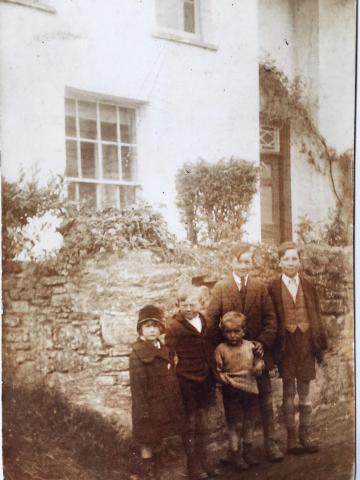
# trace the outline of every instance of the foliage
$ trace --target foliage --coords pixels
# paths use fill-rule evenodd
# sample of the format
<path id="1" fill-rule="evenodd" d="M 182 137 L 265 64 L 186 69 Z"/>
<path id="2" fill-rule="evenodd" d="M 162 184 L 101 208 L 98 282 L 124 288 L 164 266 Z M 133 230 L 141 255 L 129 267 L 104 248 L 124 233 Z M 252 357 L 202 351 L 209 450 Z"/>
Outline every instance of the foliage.
<path id="1" fill-rule="evenodd" d="M 55 262 L 58 267 L 65 269 L 80 262 L 81 258 L 100 252 L 110 252 L 122 255 L 130 249 L 151 249 L 167 260 L 171 255 L 175 244 L 175 237 L 168 232 L 166 224 L 161 214 L 155 212 L 151 206 L 146 203 L 127 207 L 121 210 L 110 208 L 99 211 L 92 208 L 85 204 L 78 209 L 74 208 L 68 212 L 68 216 L 59 229 L 64 238 L 64 243 L 53 261 L 48 261 L 49 265 Z"/>
<path id="2" fill-rule="evenodd" d="M 53 253 L 52 257 L 46 260 L 46 265 L 58 271 L 65 271 L 70 267 L 79 263 L 82 258 L 97 252 L 115 252 L 121 254 L 130 249 L 143 248 L 150 248 L 164 258 L 169 258 L 173 253 L 175 242 L 175 237 L 169 233 L 163 217 L 150 206 L 144 203 L 125 208 L 121 210 L 110 208 L 101 211 L 93 209 L 89 203 L 85 202 L 79 205 L 66 199 L 64 193 L 64 183 L 61 177 L 50 181 L 47 185 L 41 187 L 35 175 L 29 182 L 22 173 L 19 182 L 12 182 L 2 179 L 3 221 L 2 225 L 3 245 L 3 262 L 13 260 L 24 250 L 29 253 L 38 240 L 38 236 L 29 237 L 26 228 L 32 219 L 38 219 L 46 213 L 52 213 L 57 221 L 61 223 L 58 231 L 63 237 L 63 244 L 59 251 Z"/>
<path id="3" fill-rule="evenodd" d="M 5 262 L 14 258 L 24 249 L 29 241 L 32 245 L 37 239 L 28 239 L 25 232 L 25 228 L 28 224 L 29 220 L 40 217 L 47 212 L 51 212 L 60 214 L 63 212 L 62 203 L 63 182 L 61 177 L 51 179 L 45 186 L 41 186 L 38 181 L 36 171 L 32 176 L 30 180 L 26 180 L 25 173 L 21 171 L 18 181 L 11 182 L 2 177 L 2 257 Z"/>
<path id="4" fill-rule="evenodd" d="M 177 199 L 177 205 L 180 211 L 182 221 L 186 228 L 189 241 L 195 244 L 205 240 L 216 242 L 226 239 L 236 238 L 240 240 L 244 232 L 243 227 L 247 219 L 250 203 L 256 191 L 259 173 L 259 169 L 251 162 L 233 158 L 223 159 L 213 165 L 204 160 L 200 160 L 196 163 L 186 163 L 179 170 L 176 177 Z"/>
<path id="5" fill-rule="evenodd" d="M 345 246 L 349 244 L 349 238 L 348 225 L 346 224 L 341 216 L 339 209 L 335 209 L 330 212 L 328 223 L 323 224 L 319 222 L 313 222 L 307 215 L 300 217 L 299 221 L 296 227 L 296 233 L 300 242 L 304 244 L 325 244 L 331 246 Z"/>
<path id="6" fill-rule="evenodd" d="M 267 121 L 280 123 L 285 122 L 290 123 L 292 129 L 297 132 L 298 136 L 304 138 L 300 153 L 307 155 L 308 162 L 312 165 L 314 169 L 323 174 L 329 174 L 332 190 L 336 199 L 337 218 L 342 220 L 346 232 L 347 244 L 352 243 L 353 202 L 354 182 L 353 184 L 354 156 L 352 149 L 339 153 L 329 146 L 327 141 L 320 132 L 313 119 L 309 102 L 304 93 L 304 84 L 300 77 L 295 77 L 292 83 L 285 74 L 277 68 L 273 62 L 260 65 L 259 75 L 262 92 L 262 102 L 261 109 Z M 335 170 L 341 174 L 336 176 Z M 332 241 L 332 234 L 330 234 L 330 241 Z"/>

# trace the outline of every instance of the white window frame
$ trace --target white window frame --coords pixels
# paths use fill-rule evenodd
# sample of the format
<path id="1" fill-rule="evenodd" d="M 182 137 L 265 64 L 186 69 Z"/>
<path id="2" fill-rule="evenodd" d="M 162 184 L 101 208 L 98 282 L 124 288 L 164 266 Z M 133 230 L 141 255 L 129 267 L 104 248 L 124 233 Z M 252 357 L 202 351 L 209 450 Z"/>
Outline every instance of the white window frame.
<path id="1" fill-rule="evenodd" d="M 155 16 L 155 31 L 153 35 L 156 38 L 160 38 L 168 40 L 192 45 L 215 51 L 219 48 L 215 45 L 204 41 L 202 28 L 201 7 L 201 2 L 210 0 L 195 0 L 192 2 L 194 5 L 194 19 L 195 31 L 194 33 L 185 31 L 183 27 L 178 29 L 167 27 L 158 23 L 157 14 L 157 0 L 154 0 Z M 179 3 L 178 8 L 178 23 L 184 27 L 185 18 L 184 17 L 184 7 L 185 3 L 191 3 L 187 0 L 178 0 Z"/>
<path id="2" fill-rule="evenodd" d="M 178 4 L 178 10 L 177 14 L 178 18 L 178 23 L 181 27 L 177 29 L 168 27 L 164 25 L 157 25 L 159 31 L 170 34 L 180 35 L 185 38 L 189 38 L 194 39 L 194 38 L 201 39 L 200 5 L 200 0 L 193 0 L 193 2 L 186 0 L 177 0 Z M 185 31 L 185 27 L 184 8 L 185 3 L 194 3 L 194 20 L 195 32 L 189 32 Z M 155 0 L 155 9 L 158 8 L 156 4 L 157 0 Z"/>
<path id="3" fill-rule="evenodd" d="M 105 95 L 98 95 L 89 92 L 85 92 L 75 89 L 66 89 L 65 96 L 65 100 L 75 100 L 76 114 L 75 112 L 76 132 L 75 137 L 65 135 L 65 141 L 76 141 L 77 155 L 77 166 L 78 176 L 73 176 L 65 175 L 65 180 L 67 184 L 74 183 L 75 189 L 75 201 L 80 202 L 80 184 L 96 184 L 96 208 L 101 208 L 100 187 L 103 185 L 111 185 L 119 187 L 116 197 L 116 208 L 120 208 L 120 186 L 140 187 L 138 180 L 138 144 L 137 139 L 138 123 L 137 119 L 139 106 L 143 105 L 147 102 L 141 100 L 127 99 Z M 78 105 L 82 101 L 96 104 L 96 116 L 97 134 L 95 139 L 81 138 L 80 131 Z M 108 105 L 116 107 L 117 123 L 117 141 L 112 141 L 102 140 L 100 134 L 100 105 Z M 81 141 L 97 145 L 98 159 L 98 176 L 95 178 L 82 177 L 80 147 Z M 102 145 L 117 145 L 118 157 L 119 179 L 107 179 L 103 177 L 103 170 Z M 120 132 L 119 109 L 122 108 L 132 109 L 134 112 L 134 121 L 135 137 L 136 143 L 129 143 L 121 142 Z M 123 146 L 133 148 L 135 152 L 135 156 L 133 166 L 133 177 L 130 181 L 121 179 L 122 173 L 121 148 Z M 64 123 L 66 114 L 64 100 Z"/>

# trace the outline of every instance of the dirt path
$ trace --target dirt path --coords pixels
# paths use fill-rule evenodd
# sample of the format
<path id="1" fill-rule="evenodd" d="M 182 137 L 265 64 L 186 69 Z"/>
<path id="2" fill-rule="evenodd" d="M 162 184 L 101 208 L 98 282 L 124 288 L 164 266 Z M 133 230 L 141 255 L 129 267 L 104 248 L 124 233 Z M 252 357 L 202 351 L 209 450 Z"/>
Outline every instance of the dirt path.
<path id="1" fill-rule="evenodd" d="M 220 479 L 239 480 L 243 479 L 252 480 L 349 480 L 354 478 L 353 469 L 353 465 L 355 457 L 355 450 L 353 420 L 349 415 L 340 414 L 342 409 L 338 408 L 318 416 L 317 423 L 317 434 L 321 445 L 321 449 L 319 453 L 310 455 L 293 456 L 286 456 L 281 463 L 273 464 L 267 463 L 263 454 L 262 457 L 263 462 L 261 465 L 243 473 L 235 473 L 229 468 L 223 469 Z M 285 438 L 285 432 L 283 432 L 283 438 Z M 281 446 L 285 447 L 284 442 Z"/>
<path id="2" fill-rule="evenodd" d="M 353 419 L 341 405 L 317 414 L 315 430 L 316 435 L 320 442 L 321 449 L 317 454 L 287 455 L 281 463 L 267 463 L 261 443 L 262 437 L 258 437 L 257 453 L 261 461 L 260 465 L 244 472 L 235 472 L 229 467 L 221 463 L 221 457 L 227 455 L 225 451 L 219 452 L 218 457 L 220 468 L 220 474 L 216 480 L 354 480 L 353 466 L 355 458 L 355 444 Z M 178 466 L 174 469 L 170 467 L 161 480 L 185 480 L 184 470 Z M 280 446 L 285 452 L 285 433 L 283 429 L 279 434 L 281 438 Z"/>

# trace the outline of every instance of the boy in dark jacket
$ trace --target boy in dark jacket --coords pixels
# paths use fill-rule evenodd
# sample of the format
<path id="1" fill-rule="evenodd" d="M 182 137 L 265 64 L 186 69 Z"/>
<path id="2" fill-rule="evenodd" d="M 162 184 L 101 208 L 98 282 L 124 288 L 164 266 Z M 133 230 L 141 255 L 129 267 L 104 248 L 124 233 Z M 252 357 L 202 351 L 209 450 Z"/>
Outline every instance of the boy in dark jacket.
<path id="1" fill-rule="evenodd" d="M 318 297 L 315 289 L 299 272 L 301 265 L 298 247 L 292 242 L 286 242 L 279 247 L 278 253 L 282 274 L 272 282 L 268 289 L 273 301 L 278 319 L 279 329 L 275 352 L 278 362 L 279 372 L 283 382 L 283 400 L 284 418 L 287 431 L 287 444 L 289 453 L 316 453 L 320 448 L 311 436 L 311 403 L 309 395 L 310 387 L 310 381 L 315 378 L 315 360 L 322 361 L 322 353 L 327 347 L 327 341 L 320 314 Z M 296 434 L 294 400 L 296 390 L 299 396 L 299 436 L 300 444 L 298 443 Z"/>
<path id="2" fill-rule="evenodd" d="M 208 416 L 208 408 L 214 402 L 215 388 L 215 381 L 212 373 L 214 364 L 214 348 L 212 344 L 211 330 L 204 314 L 204 299 L 208 292 L 207 287 L 197 287 L 189 286 L 178 293 L 178 313 L 174 315 L 166 333 L 165 340 L 167 345 L 177 357 L 177 364 L 176 371 L 189 427 L 187 447 L 188 467 L 188 473 L 191 480 L 207 479 L 209 475 L 217 473 L 208 465 L 206 454 Z"/>
<path id="3" fill-rule="evenodd" d="M 283 455 L 277 444 L 272 395 L 272 389 L 269 372 L 274 366 L 272 355 L 272 347 L 277 331 L 277 321 L 272 301 L 264 284 L 249 275 L 253 267 L 253 247 L 249 244 L 240 244 L 234 253 L 232 261 L 232 271 L 231 275 L 217 283 L 212 290 L 210 303 L 208 309 L 208 314 L 213 326 L 218 332 L 218 344 L 221 340 L 221 333 L 219 327 L 220 320 L 227 312 L 236 311 L 244 314 L 246 318 L 246 333 L 244 338 L 253 342 L 255 346 L 255 353 L 264 358 L 265 368 L 262 374 L 257 379 L 259 394 L 259 402 L 264 434 L 266 452 L 269 461 L 275 462 L 283 460 Z M 253 456 L 250 443 L 246 447 L 249 456 Z"/>
<path id="4" fill-rule="evenodd" d="M 163 438 L 184 433 L 187 427 L 174 364 L 171 360 L 168 348 L 159 341 L 160 335 L 165 332 L 164 312 L 156 306 L 148 305 L 139 311 L 137 327 L 139 338 L 133 345 L 130 357 L 130 380 L 132 400 L 132 410 L 133 436 L 140 446 L 143 471 L 142 480 L 156 478 L 156 468 L 154 452 L 155 445 L 159 445 Z"/>

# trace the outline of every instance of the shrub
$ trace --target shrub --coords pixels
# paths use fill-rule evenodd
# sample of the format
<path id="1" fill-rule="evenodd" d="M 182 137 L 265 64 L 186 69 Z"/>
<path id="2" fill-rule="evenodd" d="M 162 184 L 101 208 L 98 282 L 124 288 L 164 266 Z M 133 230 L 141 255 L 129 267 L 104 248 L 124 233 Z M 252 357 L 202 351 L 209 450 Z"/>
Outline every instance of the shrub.
<path id="1" fill-rule="evenodd" d="M 217 164 L 211 164 L 203 160 L 193 163 L 187 163 L 179 169 L 176 177 L 177 199 L 177 205 L 180 211 L 182 221 L 186 228 L 188 239 L 196 245 L 199 241 L 209 240 L 213 242 L 234 238 L 240 240 L 244 232 L 243 227 L 247 219 L 250 203 L 257 189 L 257 183 L 259 175 L 259 169 L 252 163 L 234 158 L 220 160 Z"/>
<path id="2" fill-rule="evenodd" d="M 58 266 L 57 270 L 78 264 L 82 258 L 100 252 L 110 252 L 122 255 L 127 251 L 133 249 L 151 249 L 164 258 L 169 259 L 174 249 L 175 237 L 168 232 L 166 224 L 161 214 L 157 213 L 150 205 L 144 203 L 119 210 L 114 208 L 110 208 L 99 211 L 85 205 L 71 212 L 58 229 L 64 238 L 64 243 L 54 260 L 48 262 L 49 266 L 54 263 Z"/>
<path id="3" fill-rule="evenodd" d="M 61 177 L 53 178 L 44 186 L 40 186 L 35 172 L 30 180 L 26 180 L 24 172 L 20 171 L 19 181 L 11 182 L 2 178 L 2 256 L 3 263 L 13 259 L 26 247 L 28 241 L 32 241 L 26 237 L 25 229 L 30 219 L 43 216 L 46 212 L 60 213 L 62 210 L 62 200 L 63 182 Z"/>
<path id="4" fill-rule="evenodd" d="M 22 173 L 18 182 L 12 182 L 2 179 L 3 221 L 2 225 L 3 245 L 3 262 L 13 261 L 22 252 L 27 254 L 27 258 L 31 259 L 32 247 L 38 242 L 38 231 L 30 237 L 25 229 L 31 219 L 38 219 L 47 213 L 52 213 L 61 224 L 58 230 L 63 237 L 63 244 L 59 251 L 54 252 L 46 260 L 45 265 L 57 271 L 65 271 L 70 267 L 77 264 L 84 257 L 99 252 L 115 252 L 121 254 L 130 249 L 147 248 L 154 250 L 160 257 L 168 259 L 172 256 L 175 246 L 175 237 L 167 231 L 167 226 L 161 214 L 155 211 L 150 205 L 143 203 L 125 208 L 121 210 L 110 208 L 101 211 L 93 209 L 87 201 L 80 204 L 67 200 L 64 194 L 64 184 L 62 176 L 52 180 L 46 185 L 41 187 L 35 175 L 31 180 L 26 180 Z"/>
<path id="5" fill-rule="evenodd" d="M 343 218 L 340 209 L 336 208 L 330 212 L 328 222 L 324 224 L 318 222 L 314 222 L 306 215 L 299 218 L 299 221 L 296 227 L 296 233 L 298 238 L 301 243 L 308 244 L 312 243 L 319 244 L 326 244 L 330 246 L 344 246 L 349 245 L 349 225 Z"/>

